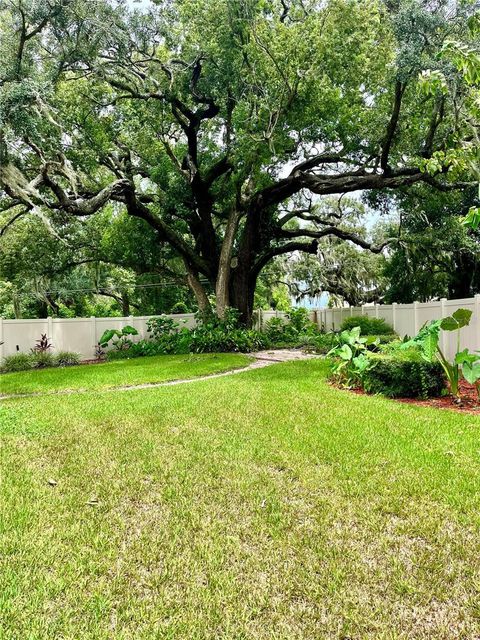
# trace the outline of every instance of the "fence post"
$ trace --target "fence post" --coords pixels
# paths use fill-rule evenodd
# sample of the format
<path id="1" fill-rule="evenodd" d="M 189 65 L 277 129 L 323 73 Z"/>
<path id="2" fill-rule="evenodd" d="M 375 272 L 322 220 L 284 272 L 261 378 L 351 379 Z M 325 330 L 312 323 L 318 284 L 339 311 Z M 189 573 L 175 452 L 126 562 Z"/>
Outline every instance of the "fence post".
<path id="1" fill-rule="evenodd" d="M 47 319 L 47 337 L 50 342 L 51 342 L 53 347 L 55 348 L 55 346 L 53 343 L 53 326 L 52 317 L 48 316 Z"/>
<path id="2" fill-rule="evenodd" d="M 414 335 L 417 335 L 419 331 L 419 327 L 418 308 L 418 303 L 416 300 L 413 304 L 414 308 Z"/>
<path id="3" fill-rule="evenodd" d="M 365 306 L 363 303 L 361 306 L 361 314 L 362 316 L 365 315 Z"/>
<path id="4" fill-rule="evenodd" d="M 378 303 L 375 302 L 374 304 L 375 310 L 375 318 L 379 319 L 379 307 Z"/>
<path id="5" fill-rule="evenodd" d="M 393 328 L 396 333 L 397 333 L 397 303 L 395 302 L 393 303 L 392 304 L 392 314 Z"/>
<path id="6" fill-rule="evenodd" d="M 474 299 L 475 326 L 475 330 L 476 350 L 480 349 L 480 294 L 475 294 Z M 0 341 L 1 339 L 1 333 L 0 335 Z"/>
<path id="7" fill-rule="evenodd" d="M 3 359 L 4 355 L 4 332 L 3 321 L 3 317 L 0 316 L 0 363 Z"/>
<path id="8" fill-rule="evenodd" d="M 354 316 L 353 315 L 353 308 L 354 308 L 351 304 L 350 307 L 350 317 Z"/>
<path id="9" fill-rule="evenodd" d="M 445 331 L 441 330 L 441 347 L 443 352 L 445 353 L 447 346 L 447 336 Z M 447 299 L 445 298 L 441 298 L 440 302 L 441 312 L 441 318 L 442 318 L 446 317 L 447 313 L 446 312 L 446 303 Z"/>
<path id="10" fill-rule="evenodd" d="M 93 351 L 95 354 L 95 351 L 97 343 L 96 336 L 96 319 L 95 315 L 90 317 L 91 331 L 91 342 Z"/>

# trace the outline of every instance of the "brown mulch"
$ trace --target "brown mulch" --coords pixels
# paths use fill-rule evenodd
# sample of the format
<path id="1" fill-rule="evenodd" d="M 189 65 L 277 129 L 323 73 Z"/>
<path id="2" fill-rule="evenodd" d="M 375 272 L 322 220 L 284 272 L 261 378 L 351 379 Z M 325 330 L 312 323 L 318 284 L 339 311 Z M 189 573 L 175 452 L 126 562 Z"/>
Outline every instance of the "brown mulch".
<path id="1" fill-rule="evenodd" d="M 469 384 L 465 380 L 461 380 L 459 384 L 460 392 L 460 399 L 457 399 L 450 395 L 447 395 L 436 398 L 429 398 L 424 400 L 405 398 L 399 398 L 398 401 L 404 403 L 443 409 L 448 409 L 463 412 L 480 413 L 480 403 L 477 392 L 474 386 Z"/>
<path id="2" fill-rule="evenodd" d="M 453 396 L 449 395 L 433 398 L 424 399 L 406 398 L 391 398 L 394 400 L 401 403 L 433 408 L 454 410 L 458 412 L 480 414 L 480 402 L 475 387 L 462 380 L 459 385 L 460 389 L 460 400 L 455 399 Z M 361 389 L 351 389 L 352 392 L 361 395 L 369 395 Z"/>

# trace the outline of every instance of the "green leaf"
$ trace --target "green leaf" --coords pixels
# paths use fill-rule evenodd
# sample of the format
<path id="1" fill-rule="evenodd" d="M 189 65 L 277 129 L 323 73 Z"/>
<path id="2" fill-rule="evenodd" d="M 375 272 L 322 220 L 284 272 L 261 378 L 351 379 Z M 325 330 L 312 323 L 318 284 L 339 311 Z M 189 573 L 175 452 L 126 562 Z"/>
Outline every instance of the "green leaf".
<path id="1" fill-rule="evenodd" d="M 352 359 L 352 355 L 353 355 L 351 347 L 347 344 L 343 344 L 341 348 L 337 350 L 337 356 L 347 361 Z"/>
<path id="2" fill-rule="evenodd" d="M 428 333 L 424 339 L 422 343 L 425 359 L 429 361 L 432 361 L 436 353 L 438 348 L 439 338 L 439 332 L 434 330 Z"/>
<path id="3" fill-rule="evenodd" d="M 126 325 L 122 330 L 122 334 L 125 335 L 138 335 L 138 330 L 133 327 L 129 325 Z"/>
<path id="4" fill-rule="evenodd" d="M 101 337 L 99 341 L 99 343 L 102 347 L 106 347 L 110 341 L 114 336 L 120 336 L 121 334 L 118 330 L 114 329 L 109 329 L 104 332 Z"/>
<path id="5" fill-rule="evenodd" d="M 480 361 L 475 363 L 465 363 L 462 368 L 462 373 L 465 380 L 471 384 L 475 384 L 480 378 Z"/>
<path id="6" fill-rule="evenodd" d="M 480 356 L 473 353 L 469 353 L 468 349 L 466 348 L 462 351 L 457 353 L 455 357 L 455 363 L 462 365 L 466 364 L 471 365 L 475 362 L 480 359 Z"/>
<path id="7" fill-rule="evenodd" d="M 472 314 L 472 311 L 470 310 L 460 308 L 455 311 L 452 315 L 442 319 L 440 325 L 441 329 L 448 331 L 452 331 L 460 329 L 469 325 Z"/>

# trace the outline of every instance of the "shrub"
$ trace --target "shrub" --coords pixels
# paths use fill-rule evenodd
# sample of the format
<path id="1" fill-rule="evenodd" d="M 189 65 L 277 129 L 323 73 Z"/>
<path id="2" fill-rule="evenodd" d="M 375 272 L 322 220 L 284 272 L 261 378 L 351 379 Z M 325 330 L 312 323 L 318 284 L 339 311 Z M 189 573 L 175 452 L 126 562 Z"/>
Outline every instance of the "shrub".
<path id="1" fill-rule="evenodd" d="M 423 398 L 442 395 L 446 387 L 445 375 L 440 362 L 426 362 L 417 350 L 407 350 L 390 355 L 377 353 L 369 355 L 369 359 L 374 366 L 364 373 L 362 383 L 365 391 L 371 393 L 379 393 L 391 397 L 400 397 Z"/>
<path id="2" fill-rule="evenodd" d="M 120 330 L 112 329 L 106 330 L 102 335 L 98 343 L 101 348 L 104 349 L 108 347 L 109 342 L 113 340 L 113 347 L 118 350 L 129 349 L 133 343 L 129 336 L 134 336 L 138 335 L 138 331 L 134 327 L 127 325 Z M 118 338 L 115 341 L 114 338 Z"/>
<path id="3" fill-rule="evenodd" d="M 0 370 L 5 373 L 10 372 L 15 372 L 29 370 L 33 368 L 33 358 L 32 354 L 20 353 L 15 354 L 11 355 L 5 357 L 2 364 Z"/>
<path id="4" fill-rule="evenodd" d="M 328 333 L 320 333 L 312 338 L 309 346 L 311 351 L 320 354 L 326 354 L 335 346 L 336 342 L 336 335 L 333 331 Z"/>
<path id="5" fill-rule="evenodd" d="M 176 302 L 171 309 L 170 313 L 175 314 L 181 314 L 190 313 L 190 310 L 187 305 L 183 302 Z"/>
<path id="6" fill-rule="evenodd" d="M 161 337 L 165 334 L 170 334 L 177 330 L 179 325 L 175 320 L 164 315 L 158 317 L 152 318 L 147 321 L 147 331 L 151 334 L 153 341 Z"/>
<path id="7" fill-rule="evenodd" d="M 37 369 L 42 368 L 49 368 L 55 366 L 55 359 L 53 354 L 47 351 L 33 351 L 32 354 L 32 364 L 33 368 Z"/>
<path id="8" fill-rule="evenodd" d="M 317 326 L 309 318 L 309 313 L 307 309 L 303 308 L 291 309 L 287 314 L 288 321 L 278 318 L 273 318 L 267 322 L 264 329 L 264 333 L 270 346 L 285 347 L 297 347 L 308 346 L 314 348 L 315 339 L 319 334 Z"/>
<path id="9" fill-rule="evenodd" d="M 62 351 L 54 354 L 54 365 L 60 367 L 64 367 L 76 365 L 80 364 L 81 356 L 75 352 Z"/>
<path id="10" fill-rule="evenodd" d="M 387 334 L 385 335 L 368 335 L 362 336 L 368 339 L 367 348 L 373 351 L 383 351 L 386 347 L 386 346 L 394 343 L 399 342 L 399 340 L 396 334 Z"/>
<path id="11" fill-rule="evenodd" d="M 252 329 L 233 329 L 226 331 L 221 327 L 200 326 L 191 331 L 191 339 L 190 350 L 195 353 L 210 352 L 249 352 L 265 348 L 269 345 L 266 337 L 261 333 Z"/>
<path id="12" fill-rule="evenodd" d="M 360 329 L 361 335 L 390 335 L 395 333 L 392 327 L 382 318 L 372 318 L 368 316 L 353 316 L 345 319 L 342 323 L 341 330 L 350 330 L 359 325 Z"/>

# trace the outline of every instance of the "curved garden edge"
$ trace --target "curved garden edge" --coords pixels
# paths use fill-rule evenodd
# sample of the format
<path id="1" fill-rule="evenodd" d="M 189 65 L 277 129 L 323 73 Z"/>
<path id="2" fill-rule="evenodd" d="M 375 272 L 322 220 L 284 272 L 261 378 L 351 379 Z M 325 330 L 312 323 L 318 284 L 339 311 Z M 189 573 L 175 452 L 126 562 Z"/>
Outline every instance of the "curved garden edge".
<path id="1" fill-rule="evenodd" d="M 463 385 L 461 402 L 457 403 L 453 397 L 449 394 L 437 397 L 430 397 L 425 399 L 417 398 L 395 397 L 388 397 L 388 399 L 402 404 L 407 404 L 427 408 L 449 410 L 460 413 L 468 413 L 474 415 L 480 416 L 480 403 L 476 398 L 476 393 L 474 388 L 470 389 L 470 385 Z M 337 389 L 358 395 L 367 396 L 382 395 L 368 393 L 362 389 L 358 388 L 349 389 L 330 382 L 331 385 Z"/>
<path id="2" fill-rule="evenodd" d="M 44 392 L 34 392 L 22 393 L 0 394 L 0 401 L 22 398 L 83 394 L 88 393 L 100 393 L 117 392 L 146 389 L 179 385 L 223 377 L 246 372 L 284 362 L 309 359 L 320 356 L 313 354 L 309 354 L 300 350 L 290 349 L 279 349 L 251 353 L 246 355 L 252 357 L 252 362 L 244 366 L 234 367 L 224 371 L 187 378 L 182 378 L 167 380 L 156 382 L 149 382 L 127 385 L 120 385 L 99 389 L 85 388 L 52 390 Z"/>

